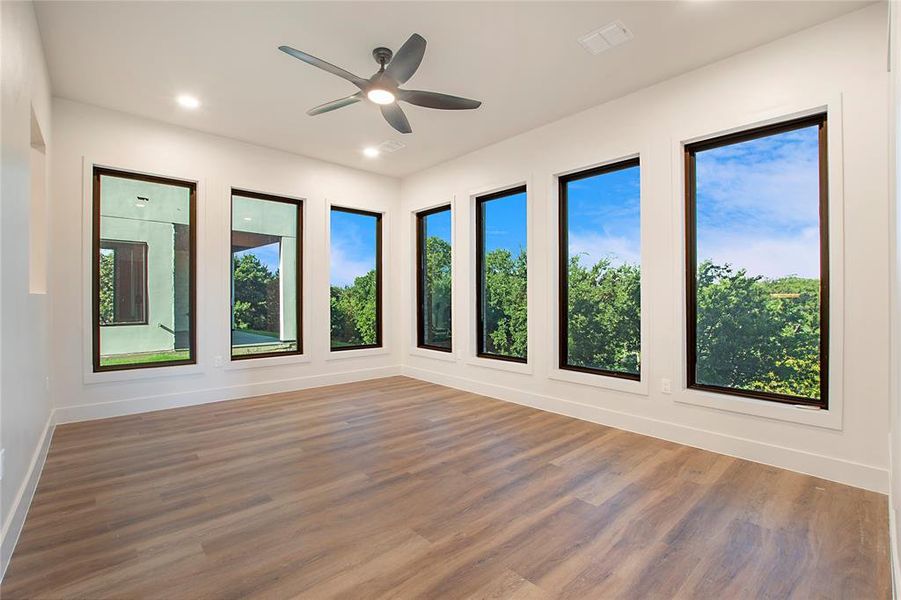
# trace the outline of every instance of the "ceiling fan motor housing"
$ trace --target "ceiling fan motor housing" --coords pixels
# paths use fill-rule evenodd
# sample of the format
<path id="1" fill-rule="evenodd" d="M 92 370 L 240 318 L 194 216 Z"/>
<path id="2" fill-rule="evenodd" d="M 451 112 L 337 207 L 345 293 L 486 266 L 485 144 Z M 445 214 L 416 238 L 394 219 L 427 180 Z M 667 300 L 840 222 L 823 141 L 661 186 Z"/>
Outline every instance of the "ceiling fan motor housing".
<path id="1" fill-rule="evenodd" d="M 377 63 L 383 67 L 388 64 L 391 60 L 393 56 L 393 52 L 389 48 L 383 47 L 378 47 L 372 50 L 373 57 Z"/>

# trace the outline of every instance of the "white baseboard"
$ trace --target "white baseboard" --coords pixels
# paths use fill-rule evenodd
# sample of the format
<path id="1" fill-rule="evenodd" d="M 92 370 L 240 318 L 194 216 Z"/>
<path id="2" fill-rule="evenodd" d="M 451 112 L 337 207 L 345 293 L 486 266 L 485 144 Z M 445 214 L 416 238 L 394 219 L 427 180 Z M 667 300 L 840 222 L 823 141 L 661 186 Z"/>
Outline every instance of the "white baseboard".
<path id="1" fill-rule="evenodd" d="M 23 528 L 46 458 L 55 427 L 54 412 L 51 410 L 43 431 L 34 452 L 25 477 L 16 495 L 6 521 L 2 525 L 2 534 L 0 534 L 0 582 L 3 579 L 14 549 Z"/>
<path id="2" fill-rule="evenodd" d="M 560 398 L 543 395 L 415 367 L 404 366 L 403 375 L 560 414 L 686 445 L 786 469 L 881 493 L 888 493 L 889 474 L 887 469 L 729 435 L 594 406 Z"/>
<path id="3" fill-rule="evenodd" d="M 114 417 L 243 398 L 249 397 L 359 381 L 401 375 L 401 366 L 382 367 L 332 373 L 240 385 L 125 399 L 118 401 L 56 408 L 55 423 L 61 424 Z"/>

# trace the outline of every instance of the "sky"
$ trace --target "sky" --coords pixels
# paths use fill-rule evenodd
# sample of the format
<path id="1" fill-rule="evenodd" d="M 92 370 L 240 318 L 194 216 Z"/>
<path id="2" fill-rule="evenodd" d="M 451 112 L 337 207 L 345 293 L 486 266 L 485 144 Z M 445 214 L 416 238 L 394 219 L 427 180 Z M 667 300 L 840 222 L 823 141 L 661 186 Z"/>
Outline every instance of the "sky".
<path id="1" fill-rule="evenodd" d="M 635 166 L 568 182 L 567 190 L 568 241 L 570 256 L 579 256 L 580 263 L 587 267 L 593 265 L 603 258 L 608 258 L 615 267 L 625 263 L 640 265 L 640 167 Z"/>
<path id="2" fill-rule="evenodd" d="M 818 127 L 812 126 L 793 131 L 697 153 L 697 218 L 698 262 L 709 259 L 718 264 L 728 263 L 737 269 L 746 268 L 749 274 L 774 278 L 792 275 L 819 278 L 819 198 Z"/>
<path id="3" fill-rule="evenodd" d="M 515 257 L 520 249 L 527 248 L 527 217 L 526 192 L 521 192 L 485 202 L 483 206 L 485 211 L 484 218 L 485 234 L 484 238 L 486 253 L 498 248 L 507 248 Z"/>
<path id="4" fill-rule="evenodd" d="M 451 210 L 442 211 L 425 216 L 425 233 L 426 237 L 437 237 L 451 244 Z"/>
<path id="5" fill-rule="evenodd" d="M 248 254 L 256 255 L 259 260 L 274 274 L 278 274 L 280 263 L 280 244 L 276 242 L 274 243 L 234 253 L 235 257 L 240 258 Z"/>
<path id="6" fill-rule="evenodd" d="M 330 281 L 332 285 L 343 286 L 352 284 L 355 278 L 364 275 L 376 267 L 376 217 L 333 210 L 330 217 L 331 259 Z"/>

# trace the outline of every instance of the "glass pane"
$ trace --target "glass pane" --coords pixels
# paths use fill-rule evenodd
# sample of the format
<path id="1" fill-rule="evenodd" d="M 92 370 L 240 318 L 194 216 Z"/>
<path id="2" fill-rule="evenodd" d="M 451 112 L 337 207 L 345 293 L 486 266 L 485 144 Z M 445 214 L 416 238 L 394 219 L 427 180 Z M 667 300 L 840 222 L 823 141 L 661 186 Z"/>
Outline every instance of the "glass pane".
<path id="1" fill-rule="evenodd" d="M 100 193 L 100 222 L 99 291 L 99 343 L 100 367 L 150 365 L 192 359 L 191 336 L 191 189 L 186 185 L 152 182 L 134 178 L 103 174 L 99 177 Z"/>
<path id="2" fill-rule="evenodd" d="M 696 153 L 697 211 L 697 383 L 816 399 L 820 398 L 820 188 L 818 126 L 811 126 Z"/>
<path id="3" fill-rule="evenodd" d="M 567 266 L 567 327 L 568 331 L 566 365 L 638 376 L 640 366 L 640 167 L 635 166 L 572 180 L 566 182 Z"/>
<path id="4" fill-rule="evenodd" d="M 377 215 L 355 213 L 333 208 L 331 212 L 330 235 L 330 283 L 331 349 L 337 349 L 380 345 L 378 293 L 377 286 L 378 243 L 380 220 Z"/>
<path id="5" fill-rule="evenodd" d="M 299 205 L 293 202 L 262 199 L 233 194 L 232 200 L 231 264 L 232 268 L 232 356 L 236 358 L 265 354 L 298 352 L 298 232 L 297 225 Z"/>
<path id="6" fill-rule="evenodd" d="M 146 255 L 147 245 L 142 243 L 101 240 L 100 251 L 100 325 L 127 324 L 146 323 Z"/>
<path id="7" fill-rule="evenodd" d="M 527 216 L 526 191 L 516 191 L 510 194 L 478 203 L 482 242 L 482 246 L 479 250 L 482 256 L 482 270 L 480 274 L 482 338 L 479 342 L 480 353 L 496 355 L 526 360 L 527 350 Z"/>
<path id="8" fill-rule="evenodd" d="M 450 208 L 421 217 L 421 235 L 420 246 L 424 252 L 419 258 L 422 263 L 422 279 L 419 284 L 422 289 L 421 326 L 421 339 L 423 345 L 451 350 L 452 345 L 451 338 L 451 299 L 452 295 L 451 262 L 451 213 Z"/>

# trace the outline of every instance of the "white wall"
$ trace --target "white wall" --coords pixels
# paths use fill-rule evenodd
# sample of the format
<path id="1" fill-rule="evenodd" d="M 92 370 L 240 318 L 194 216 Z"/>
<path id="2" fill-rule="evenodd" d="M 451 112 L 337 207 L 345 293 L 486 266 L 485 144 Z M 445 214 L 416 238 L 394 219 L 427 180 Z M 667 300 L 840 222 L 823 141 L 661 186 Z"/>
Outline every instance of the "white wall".
<path id="1" fill-rule="evenodd" d="M 890 516 L 893 581 L 895 597 L 899 597 L 899 587 L 901 583 L 901 556 L 898 551 L 901 538 L 901 523 L 898 518 L 901 507 L 901 3 L 897 0 L 892 0 L 890 4 L 890 49 L 891 73 L 889 114 L 890 210 L 889 226 L 891 243 L 890 264 L 891 302 L 890 405 L 891 418 L 890 447 Z"/>
<path id="2" fill-rule="evenodd" d="M 398 287 L 396 244 L 391 242 L 394 215 L 399 202 L 399 184 L 397 180 L 65 100 L 53 100 L 54 129 L 50 277 L 54 285 L 52 312 L 54 342 L 52 391 L 58 423 L 316 386 L 399 373 L 400 358 L 395 296 L 390 293 Z M 91 370 L 90 281 L 90 172 L 92 164 L 198 181 L 197 365 L 92 374 Z M 235 188 L 305 199 L 304 240 L 304 356 L 258 359 L 230 364 L 229 258 L 230 254 L 230 188 Z M 329 273 L 327 230 L 329 203 L 390 213 L 383 218 L 386 242 L 384 249 L 384 349 L 329 353 Z M 216 356 L 223 358 L 223 366 L 216 365 Z"/>
<path id="3" fill-rule="evenodd" d="M 888 491 L 889 270 L 887 128 L 886 5 L 879 4 L 640 91 L 462 157 L 403 180 L 402 248 L 410 252 L 413 246 L 413 211 L 453 200 L 455 213 L 454 357 L 413 349 L 415 320 L 412 253 L 405 257 L 400 312 L 403 316 L 406 374 L 628 429 L 882 491 Z M 820 413 L 782 405 L 724 397 L 684 389 L 682 192 L 681 142 L 820 108 L 829 107 L 831 201 L 833 373 L 830 411 Z M 565 375 L 553 368 L 556 358 L 556 193 L 555 174 L 605 162 L 640 152 L 642 164 L 643 308 L 644 331 L 643 382 L 638 384 L 583 374 Z M 474 323 L 472 194 L 523 182 L 529 184 L 529 263 L 529 367 L 473 358 Z M 663 378 L 673 380 L 673 394 L 660 393 Z"/>
<path id="4" fill-rule="evenodd" d="M 3 479 L 0 483 L 0 521 L 2 525 L 2 543 L 0 547 L 0 575 L 4 570 L 21 527 L 43 458 L 51 408 L 45 381 L 48 374 L 48 295 L 29 293 L 29 263 L 32 180 L 31 168 L 32 110 L 48 149 L 52 147 L 50 128 L 50 86 L 32 3 L 2 2 L 0 6 L 2 70 L 0 74 L 0 128 L 2 132 L 2 150 L 0 154 L 0 256 L 0 339 L 0 448 L 4 449 Z"/>

